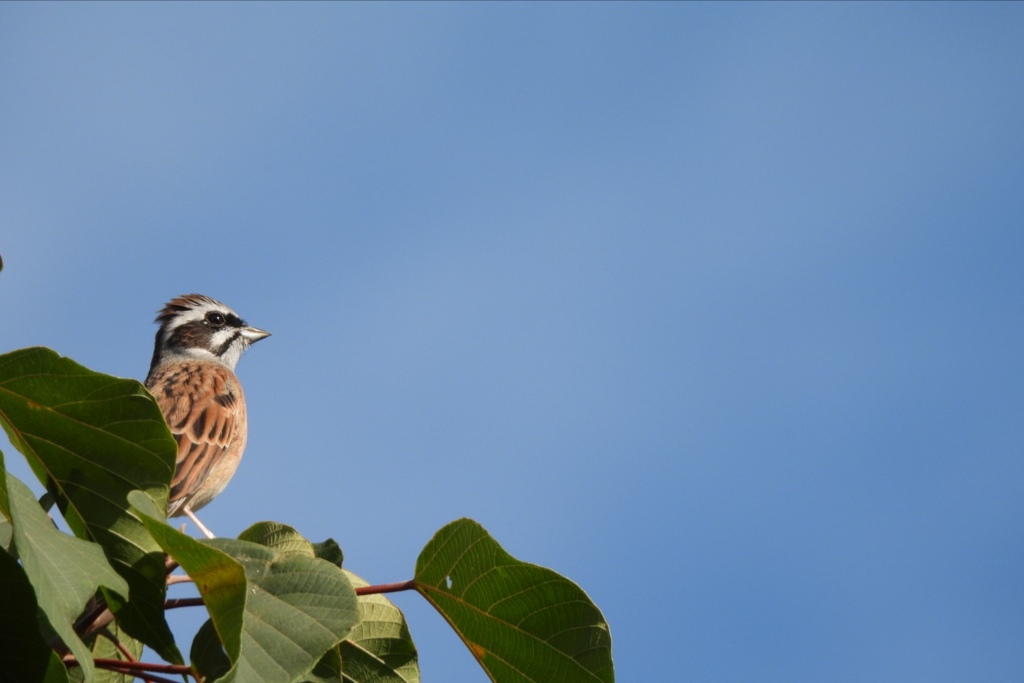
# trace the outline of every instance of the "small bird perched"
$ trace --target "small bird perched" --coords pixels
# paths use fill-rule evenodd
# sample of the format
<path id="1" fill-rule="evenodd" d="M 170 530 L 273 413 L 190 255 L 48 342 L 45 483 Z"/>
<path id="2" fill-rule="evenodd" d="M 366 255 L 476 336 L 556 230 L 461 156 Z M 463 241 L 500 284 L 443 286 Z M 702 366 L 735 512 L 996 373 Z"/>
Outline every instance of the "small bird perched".
<path id="1" fill-rule="evenodd" d="M 223 490 L 239 465 L 247 440 L 246 408 L 243 391 L 234 369 L 244 349 L 271 334 L 248 325 L 232 310 L 220 302 L 200 294 L 187 294 L 171 300 L 159 312 L 155 321 L 159 324 L 152 361 L 145 385 L 155 398 L 178 445 L 175 473 L 171 485 L 167 513 L 169 517 L 187 515 L 208 538 L 215 537 L 194 514 Z"/>

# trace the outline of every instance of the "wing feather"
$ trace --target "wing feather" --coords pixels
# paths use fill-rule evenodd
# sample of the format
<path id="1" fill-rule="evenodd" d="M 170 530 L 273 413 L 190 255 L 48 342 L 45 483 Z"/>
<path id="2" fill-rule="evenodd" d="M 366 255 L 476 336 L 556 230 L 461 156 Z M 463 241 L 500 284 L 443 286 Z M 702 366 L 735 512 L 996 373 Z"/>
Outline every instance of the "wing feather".
<path id="1" fill-rule="evenodd" d="M 206 504 L 222 490 L 236 469 L 245 445 L 245 404 L 240 384 L 231 369 L 215 364 L 181 361 L 157 367 L 147 380 L 147 386 L 156 399 L 179 446 L 175 473 L 172 480 L 168 508 L 168 516 L 180 514 L 186 505 L 194 512 Z"/>

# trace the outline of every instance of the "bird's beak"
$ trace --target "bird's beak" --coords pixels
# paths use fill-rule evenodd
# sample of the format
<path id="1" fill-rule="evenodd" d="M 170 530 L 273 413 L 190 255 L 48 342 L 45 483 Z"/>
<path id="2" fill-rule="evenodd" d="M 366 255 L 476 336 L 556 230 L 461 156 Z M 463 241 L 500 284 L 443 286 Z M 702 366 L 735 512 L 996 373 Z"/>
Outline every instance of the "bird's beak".
<path id="1" fill-rule="evenodd" d="M 250 326 L 246 326 L 241 329 L 241 333 L 244 339 L 250 344 L 254 343 L 269 336 L 272 333 Z"/>

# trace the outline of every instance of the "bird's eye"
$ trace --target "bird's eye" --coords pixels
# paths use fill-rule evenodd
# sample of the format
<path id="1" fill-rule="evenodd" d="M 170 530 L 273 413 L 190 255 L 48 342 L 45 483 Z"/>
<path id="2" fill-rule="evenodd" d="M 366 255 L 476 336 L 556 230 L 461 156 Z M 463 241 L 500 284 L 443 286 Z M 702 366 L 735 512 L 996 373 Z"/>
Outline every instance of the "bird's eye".
<path id="1" fill-rule="evenodd" d="M 214 326 L 219 327 L 224 325 L 226 321 L 224 315 L 218 312 L 209 312 L 206 316 L 206 321 L 210 324 Z"/>

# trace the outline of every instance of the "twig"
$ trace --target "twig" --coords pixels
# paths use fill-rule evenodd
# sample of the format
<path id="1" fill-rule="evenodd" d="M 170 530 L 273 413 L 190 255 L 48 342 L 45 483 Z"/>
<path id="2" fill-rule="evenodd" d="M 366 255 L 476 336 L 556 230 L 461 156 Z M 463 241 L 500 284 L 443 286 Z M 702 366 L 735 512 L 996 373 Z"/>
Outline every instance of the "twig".
<path id="1" fill-rule="evenodd" d="M 408 580 L 410 581 L 355 587 L 355 593 L 359 595 L 381 594 L 385 593 L 398 592 L 408 590 L 414 590 L 416 585 L 415 580 Z"/>
<path id="2" fill-rule="evenodd" d="M 166 583 L 168 587 L 169 586 L 180 583 L 185 583 L 194 581 L 193 579 L 187 575 L 168 575 Z"/>
<path id="3" fill-rule="evenodd" d="M 181 683 L 180 681 L 159 676 L 152 674 L 143 674 L 126 669 L 122 667 L 112 666 L 97 667 L 102 668 L 117 673 L 127 675 L 131 675 L 135 677 L 141 677 L 145 683 Z"/>
<path id="4" fill-rule="evenodd" d="M 101 599 L 93 598 L 91 606 L 81 618 L 75 623 L 74 629 L 81 639 L 88 639 L 93 634 L 97 633 L 108 626 L 114 620 L 114 616 L 107 606 L 105 601 Z"/>
<path id="5" fill-rule="evenodd" d="M 408 580 L 410 581 L 356 587 L 354 590 L 357 595 L 370 595 L 397 592 L 415 589 L 415 580 Z M 205 604 L 203 599 L 199 597 L 188 598 L 166 599 L 164 603 L 165 609 L 172 609 L 186 607 L 202 606 Z"/>
<path id="6" fill-rule="evenodd" d="M 122 655 L 130 662 L 135 662 L 137 661 L 134 656 L 108 628 L 105 628 L 100 631 L 98 635 L 102 635 L 112 642 Z"/>
<path id="7" fill-rule="evenodd" d="M 151 672 L 155 672 L 185 675 L 193 675 L 193 671 L 189 666 L 183 665 L 136 662 L 105 658 L 96 658 L 92 661 L 97 668 L 132 675 L 141 676 L 154 683 L 178 683 L 177 681 L 152 674 Z M 72 656 L 63 657 L 63 662 L 68 666 L 79 666 L 78 660 Z"/>
<path id="8" fill-rule="evenodd" d="M 96 658 L 93 660 L 97 667 L 109 669 L 115 668 L 123 669 L 128 672 L 149 672 L 173 674 L 188 675 L 192 675 L 192 670 L 190 666 L 181 664 L 169 664 L 138 662 L 130 662 L 118 659 Z"/>

